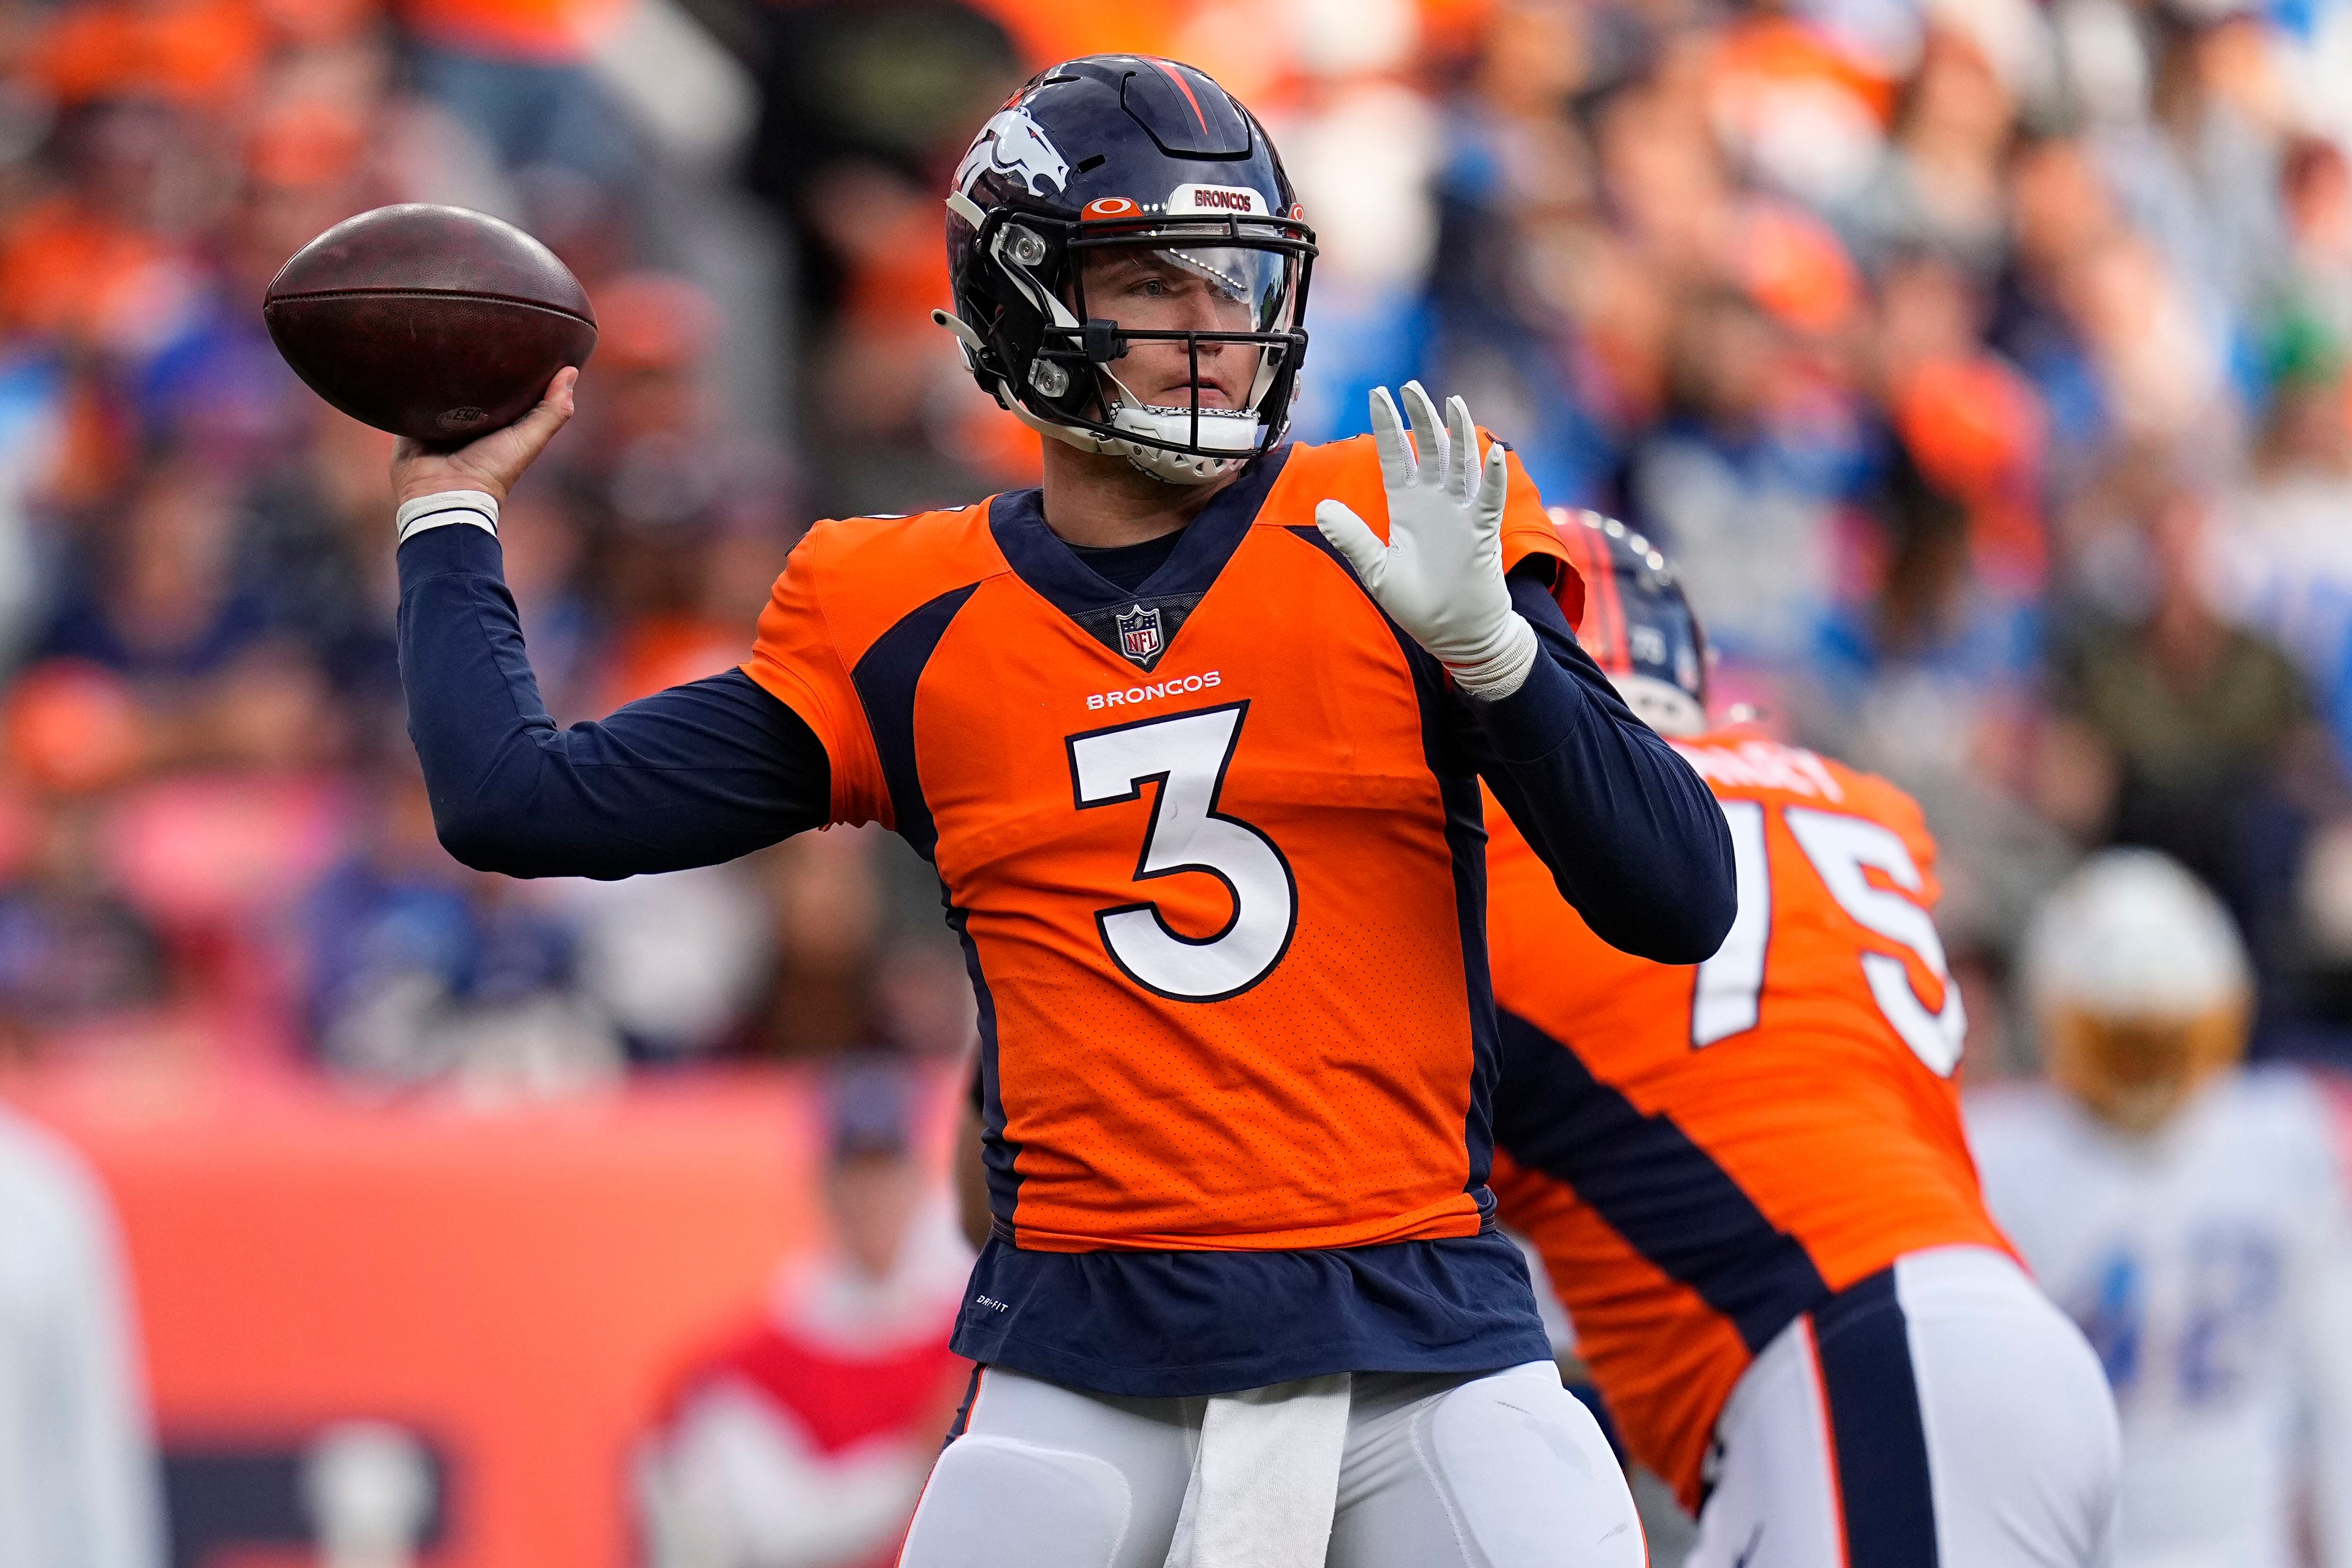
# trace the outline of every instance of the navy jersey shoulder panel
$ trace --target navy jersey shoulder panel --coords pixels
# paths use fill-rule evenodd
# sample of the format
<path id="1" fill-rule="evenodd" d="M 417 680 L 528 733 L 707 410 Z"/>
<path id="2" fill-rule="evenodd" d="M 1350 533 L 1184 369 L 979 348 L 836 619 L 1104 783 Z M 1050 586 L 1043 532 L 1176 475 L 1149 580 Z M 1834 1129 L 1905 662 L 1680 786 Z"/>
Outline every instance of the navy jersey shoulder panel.
<path id="1" fill-rule="evenodd" d="M 1486 935 L 1486 880 L 1483 802 L 1475 775 L 1439 773 L 1439 780 L 1447 815 L 1445 832 L 1451 860 L 1474 1049 L 1473 1087 L 1465 1119 L 1465 1136 L 1468 1158 L 1467 1188 L 1479 1195 L 1482 1211 L 1492 1211 L 1492 1197 L 1486 1185 L 1491 1173 L 1494 1144 L 1493 1111 L 1501 1077 L 1501 1055 Z"/>
<path id="2" fill-rule="evenodd" d="M 1251 462 L 1241 477 L 1213 497 L 1184 530 L 1166 562 L 1135 588 L 1125 589 L 1106 579 L 1049 529 L 1042 512 L 1042 491 L 1034 489 L 1004 493 L 992 503 L 988 525 L 1012 569 L 1040 595 L 1074 618 L 1136 602 L 1204 595 L 1244 537 L 1287 461 L 1291 448 L 1287 444 Z"/>
<path id="3" fill-rule="evenodd" d="M 944 593 L 911 612 L 871 645 L 852 671 L 891 798 L 898 833 L 928 861 L 935 860 L 938 830 L 920 785 L 914 726 L 914 704 L 922 674 L 954 618 L 979 587 L 971 584 Z M 992 1211 L 1008 1223 L 1017 1194 L 1016 1146 L 1004 1140 L 1005 1115 L 996 1087 L 996 1013 L 992 991 L 968 929 L 969 912 L 953 904 L 942 879 L 941 895 L 948 924 L 958 939 L 974 994 L 980 1043 L 979 1085 Z"/>
<path id="4" fill-rule="evenodd" d="M 858 659 L 851 676 L 864 707 L 892 804 L 898 832 L 928 861 L 934 858 L 938 832 L 919 785 L 914 732 L 914 702 L 920 678 L 953 619 L 979 585 L 969 584 L 942 594 L 912 611 L 875 641 Z"/>
<path id="5" fill-rule="evenodd" d="M 948 924 L 958 939 L 975 998 L 979 1048 L 971 1093 L 983 1127 L 982 1154 L 993 1226 L 997 1234 L 1009 1236 L 1016 1206 L 1020 1178 L 1016 1163 L 1022 1146 L 1005 1137 L 1007 1120 L 1001 1091 L 996 1008 L 976 944 L 969 931 L 970 911 L 953 904 L 942 879 L 941 893 Z"/>
<path id="6" fill-rule="evenodd" d="M 1759 1352 L 1782 1328 L 1828 1297 L 1827 1286 L 1798 1240 L 1773 1226 L 1727 1173 L 1664 1114 L 1643 1114 L 1617 1089 L 1598 1079 L 1571 1048 L 1507 1009 L 1499 1013 L 1503 1078 L 1494 1113 L 1496 1141 L 1517 1163 L 1563 1181 L 1632 1247 L 1663 1272 L 1693 1289 L 1712 1309 L 1732 1321 L 1750 1352 Z"/>
<path id="7" fill-rule="evenodd" d="M 1472 1237 L 1340 1249 L 1260 1252 L 1043 1252 L 1019 1250 L 999 1237 L 981 1253 L 952 1339 L 956 1353 L 1068 1386 L 1132 1397 L 1192 1397 L 1339 1372 L 1481 1372 L 1551 1358 L 1523 1258 L 1510 1239 L 1490 1231 Z"/>

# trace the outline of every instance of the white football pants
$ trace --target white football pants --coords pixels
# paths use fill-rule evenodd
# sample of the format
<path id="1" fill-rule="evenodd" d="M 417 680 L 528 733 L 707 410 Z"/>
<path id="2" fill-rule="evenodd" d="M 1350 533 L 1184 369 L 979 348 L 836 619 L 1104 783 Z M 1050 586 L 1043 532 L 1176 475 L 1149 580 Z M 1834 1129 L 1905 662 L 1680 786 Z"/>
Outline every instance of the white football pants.
<path id="1" fill-rule="evenodd" d="M 2080 1333 L 2010 1258 L 1988 1248 L 1954 1247 L 1910 1254 L 1789 1326 L 1770 1342 L 1737 1384 L 1717 1426 L 1714 1477 L 1687 1568 L 2106 1568 L 2116 1550 L 2120 1451 L 2116 1411 L 2098 1360 Z"/>
<path id="2" fill-rule="evenodd" d="M 1488 1374 L 1354 1373 L 1328 1562 L 1329 1568 L 1643 1568 L 1647 1558 L 1633 1505 L 1612 1451 L 1593 1418 L 1563 1389 L 1555 1365 L 1542 1361 Z M 961 1431 L 945 1447 L 915 1514 L 900 1568 L 1162 1568 L 1192 1472 L 1205 1398 L 1122 1398 L 1074 1390 L 992 1367 L 982 1372 Z"/>

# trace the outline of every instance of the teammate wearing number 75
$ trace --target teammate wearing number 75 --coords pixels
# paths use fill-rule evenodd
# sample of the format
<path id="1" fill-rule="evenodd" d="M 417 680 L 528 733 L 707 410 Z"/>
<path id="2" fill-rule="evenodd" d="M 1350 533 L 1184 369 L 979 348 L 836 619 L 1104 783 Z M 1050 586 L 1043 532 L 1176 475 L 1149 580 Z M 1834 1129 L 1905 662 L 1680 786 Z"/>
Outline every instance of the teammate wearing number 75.
<path id="1" fill-rule="evenodd" d="M 1632 1568 L 1643 1559 L 1637 1521 L 1599 1430 L 1558 1384 L 1520 1255 L 1493 1226 L 1489 1105 L 1497 1044 L 1486 967 L 1482 779 L 1594 931 L 1654 960 L 1693 963 L 1714 952 L 1733 915 L 1734 873 L 1725 821 L 1693 770 L 1626 709 L 1568 630 L 1581 585 L 1522 470 L 1454 399 L 1443 416 L 1417 384 L 1372 398 L 1372 436 L 1320 448 L 1285 443 L 1314 242 L 1262 127 L 1203 73 L 1166 60 L 1118 55 L 1066 62 L 1034 78 L 982 129 L 946 196 L 953 332 L 981 388 L 1046 437 L 1043 488 L 918 516 L 818 522 L 791 553 L 744 666 L 561 732 L 543 715 L 499 571 L 495 500 L 568 414 L 569 379 L 529 421 L 450 456 L 402 449 L 402 654 L 415 735 L 445 841 L 473 864 L 518 874 L 624 875 L 720 860 L 827 822 L 886 823 L 935 866 L 978 999 L 992 1218 L 952 1342 L 983 1368 L 915 1517 L 903 1562 L 928 1568 Z"/>
<path id="2" fill-rule="evenodd" d="M 2095 1568 L 2113 1552 L 2118 1461 L 2116 1414 L 2096 1358 L 2075 1328 L 2033 1286 L 1985 1209 L 1958 1110 L 1964 1013 L 1934 924 L 1934 847 L 1913 801 L 1885 782 L 1739 727 L 1708 731 L 1700 629 L 1661 554 L 1612 521 L 1560 513 L 1561 533 L 1589 587 L 1581 643 L 1712 785 L 1736 844 L 1738 916 L 1718 952 L 1696 966 L 1662 965 L 1610 948 L 1559 898 L 1529 848 L 1498 824 L 1491 854 L 1490 942 L 1505 1059 L 1495 1119 L 1502 1215 L 1541 1252 L 1591 1372 L 1632 1453 L 1675 1487 L 1700 1523 L 1690 1568 Z"/>

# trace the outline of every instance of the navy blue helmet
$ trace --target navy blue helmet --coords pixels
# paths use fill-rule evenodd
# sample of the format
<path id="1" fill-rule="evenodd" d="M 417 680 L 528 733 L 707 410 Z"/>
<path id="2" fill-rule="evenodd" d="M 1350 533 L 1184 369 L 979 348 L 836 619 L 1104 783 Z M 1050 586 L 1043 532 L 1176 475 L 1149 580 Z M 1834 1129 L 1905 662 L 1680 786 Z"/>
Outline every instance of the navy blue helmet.
<path id="1" fill-rule="evenodd" d="M 1663 735 L 1696 735 L 1706 729 L 1707 652 L 1701 626 L 1669 562 L 1646 538 L 1594 511 L 1552 508 L 1551 518 L 1586 585 L 1585 612 L 1577 632 L 1579 643 L 1603 670 L 1635 713 Z"/>
<path id="2" fill-rule="evenodd" d="M 956 172 L 948 199 L 947 245 L 955 308 L 933 317 L 956 333 L 980 387 L 1040 432 L 1087 450 L 1122 454 L 1146 471 L 1177 483 L 1206 482 L 1276 445 L 1285 435 L 1307 336 L 1301 327 L 1315 244 L 1277 155 L 1258 121 L 1201 70 L 1149 56 L 1107 55 L 1066 61 L 1034 77 L 982 128 Z M 1215 301 L 1214 327 L 1178 331 L 1126 326 L 1085 295 L 1087 263 L 1114 252 L 1150 252 Z M 1142 341 L 1181 342 L 1193 373 L 1184 405 L 1139 397 L 1121 380 L 1119 361 Z M 1203 407 L 1199 367 L 1204 345 L 1257 355 L 1247 397 Z"/>

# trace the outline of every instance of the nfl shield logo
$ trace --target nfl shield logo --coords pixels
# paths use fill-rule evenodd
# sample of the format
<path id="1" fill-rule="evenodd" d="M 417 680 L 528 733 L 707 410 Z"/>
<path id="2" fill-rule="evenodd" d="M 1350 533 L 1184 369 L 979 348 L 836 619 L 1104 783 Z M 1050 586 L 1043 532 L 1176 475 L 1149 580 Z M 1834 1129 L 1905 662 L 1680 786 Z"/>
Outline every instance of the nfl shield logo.
<path id="1" fill-rule="evenodd" d="M 1158 606 L 1147 608 L 1138 605 L 1129 612 L 1118 616 L 1116 625 L 1122 650 L 1127 657 L 1139 663 L 1147 662 L 1159 653 L 1162 645 L 1161 617 Z"/>

